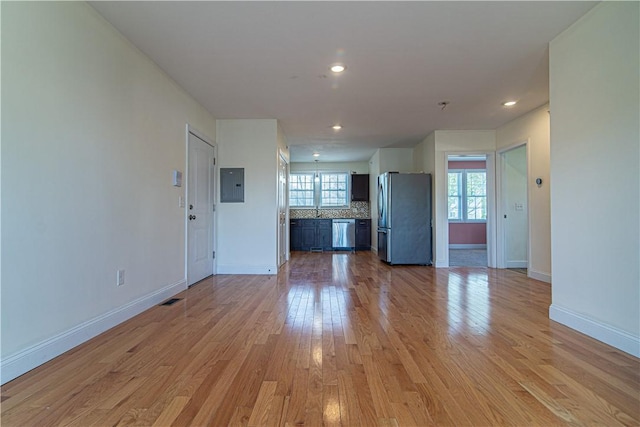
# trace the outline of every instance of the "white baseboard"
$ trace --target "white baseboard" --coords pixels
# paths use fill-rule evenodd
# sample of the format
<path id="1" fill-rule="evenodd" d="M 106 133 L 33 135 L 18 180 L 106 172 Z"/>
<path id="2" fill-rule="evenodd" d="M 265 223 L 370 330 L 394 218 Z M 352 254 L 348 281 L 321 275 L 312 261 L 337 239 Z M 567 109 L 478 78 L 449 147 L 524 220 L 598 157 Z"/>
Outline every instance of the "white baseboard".
<path id="1" fill-rule="evenodd" d="M 4 384 L 98 335 L 158 304 L 170 297 L 186 289 L 186 281 L 182 281 L 172 284 L 88 321 L 82 323 L 68 330 L 5 358 L 0 361 L 0 383 Z"/>
<path id="2" fill-rule="evenodd" d="M 549 274 L 543 273 L 530 269 L 528 269 L 528 276 L 531 278 L 548 283 L 551 283 L 551 275 Z"/>
<path id="3" fill-rule="evenodd" d="M 506 264 L 506 268 L 528 268 L 528 263 L 526 260 L 522 260 L 520 261 L 507 261 Z"/>
<path id="4" fill-rule="evenodd" d="M 484 244 L 449 244 L 449 249 L 486 249 L 488 245 Z"/>
<path id="5" fill-rule="evenodd" d="M 634 336 L 617 328 L 601 323 L 565 308 L 552 304 L 549 309 L 549 318 L 555 321 L 578 331 L 597 340 L 601 341 L 618 349 L 636 357 L 640 357 L 640 337 Z"/>
<path id="6" fill-rule="evenodd" d="M 224 265 L 218 264 L 217 269 L 217 274 L 227 274 L 250 275 L 273 275 L 277 274 L 277 266 L 274 265 L 270 266 L 242 265 Z"/>
<path id="7" fill-rule="evenodd" d="M 449 267 L 448 262 L 446 262 L 439 260 L 435 260 L 434 262 L 434 266 L 437 268 L 447 268 Z"/>

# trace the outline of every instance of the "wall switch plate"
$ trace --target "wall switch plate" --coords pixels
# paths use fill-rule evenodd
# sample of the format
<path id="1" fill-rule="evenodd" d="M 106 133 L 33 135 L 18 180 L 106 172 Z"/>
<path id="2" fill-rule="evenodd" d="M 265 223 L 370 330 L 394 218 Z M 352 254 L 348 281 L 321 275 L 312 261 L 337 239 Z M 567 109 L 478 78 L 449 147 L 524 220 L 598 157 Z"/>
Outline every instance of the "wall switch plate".
<path id="1" fill-rule="evenodd" d="M 178 204 L 180 208 L 181 208 L 185 207 L 185 203 L 184 198 L 181 194 L 181 196 L 179 196 L 179 204 Z"/>
<path id="2" fill-rule="evenodd" d="M 125 279 L 125 270 L 117 270 L 117 286 L 121 286 L 124 285 Z"/>
<path id="3" fill-rule="evenodd" d="M 176 187 L 181 187 L 182 185 L 182 172 L 177 170 L 173 170 L 172 173 L 172 185 Z"/>

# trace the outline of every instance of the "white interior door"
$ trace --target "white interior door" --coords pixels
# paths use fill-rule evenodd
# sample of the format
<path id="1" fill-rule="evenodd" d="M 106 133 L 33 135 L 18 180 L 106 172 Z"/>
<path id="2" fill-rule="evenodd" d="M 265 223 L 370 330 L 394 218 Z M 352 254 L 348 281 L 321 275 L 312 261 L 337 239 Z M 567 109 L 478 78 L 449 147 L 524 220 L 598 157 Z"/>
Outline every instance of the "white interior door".
<path id="1" fill-rule="evenodd" d="M 503 256 L 505 268 L 528 268 L 528 219 L 527 156 L 526 145 L 522 145 L 501 153 L 502 164 L 501 185 L 502 202 L 503 244 L 504 251 Z"/>
<path id="2" fill-rule="evenodd" d="M 213 222 L 214 202 L 214 187 L 215 148 L 192 133 L 189 133 L 188 152 L 187 224 L 187 282 L 189 286 L 213 274 L 214 260 L 213 244 L 214 232 Z"/>
<path id="3" fill-rule="evenodd" d="M 287 169 L 287 164 L 284 158 L 280 154 L 279 159 L 278 184 L 278 262 L 278 266 L 280 266 L 286 262 L 288 250 L 287 239 L 287 224 L 288 202 L 287 192 L 288 188 Z"/>

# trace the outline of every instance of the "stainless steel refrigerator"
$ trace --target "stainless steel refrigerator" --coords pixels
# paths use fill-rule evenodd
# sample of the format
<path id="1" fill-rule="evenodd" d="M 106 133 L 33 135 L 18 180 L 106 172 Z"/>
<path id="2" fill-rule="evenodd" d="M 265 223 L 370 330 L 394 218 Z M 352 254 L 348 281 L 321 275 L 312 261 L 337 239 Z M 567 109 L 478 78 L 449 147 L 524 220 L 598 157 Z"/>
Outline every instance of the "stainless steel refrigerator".
<path id="1" fill-rule="evenodd" d="M 428 265 L 432 264 L 431 193 L 431 175 L 422 173 L 399 173 L 389 172 L 378 176 L 378 255 L 380 259 L 390 264 L 411 264 Z"/>

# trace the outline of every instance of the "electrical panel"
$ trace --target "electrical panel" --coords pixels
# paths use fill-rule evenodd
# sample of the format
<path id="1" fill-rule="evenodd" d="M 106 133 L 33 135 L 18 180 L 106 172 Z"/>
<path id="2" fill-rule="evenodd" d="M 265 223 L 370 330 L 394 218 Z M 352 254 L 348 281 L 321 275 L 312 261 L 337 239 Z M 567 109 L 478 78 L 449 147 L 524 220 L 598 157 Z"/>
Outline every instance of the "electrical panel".
<path id="1" fill-rule="evenodd" d="M 244 168 L 220 168 L 220 203 L 244 203 Z"/>

